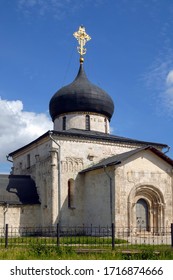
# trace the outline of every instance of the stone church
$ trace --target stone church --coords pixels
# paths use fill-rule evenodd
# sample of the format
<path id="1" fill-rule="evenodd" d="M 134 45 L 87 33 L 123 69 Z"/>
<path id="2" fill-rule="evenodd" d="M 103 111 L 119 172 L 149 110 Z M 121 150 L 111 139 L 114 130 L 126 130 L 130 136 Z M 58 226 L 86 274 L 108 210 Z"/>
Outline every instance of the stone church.
<path id="1" fill-rule="evenodd" d="M 114 110 L 114 104 L 110 96 L 102 89 L 90 82 L 85 73 L 84 66 L 85 43 L 90 39 L 89 35 L 85 32 L 85 28 L 81 26 L 74 34 L 79 43 L 80 63 L 78 74 L 72 83 L 59 89 L 50 100 L 49 109 L 54 126 L 53 130 L 47 132 L 28 144 L 15 151 L 9 153 L 8 157 L 13 161 L 13 165 L 11 175 L 0 175 L 0 229 L 6 224 L 15 227 L 39 227 L 46 227 L 53 226 L 59 223 L 66 226 L 78 226 L 82 225 L 105 226 L 115 223 L 115 228 L 125 228 L 136 233 L 140 229 L 157 233 L 164 227 L 169 226 L 173 221 L 173 161 L 165 154 L 169 147 L 165 144 L 142 141 L 110 134 L 110 123 Z"/>

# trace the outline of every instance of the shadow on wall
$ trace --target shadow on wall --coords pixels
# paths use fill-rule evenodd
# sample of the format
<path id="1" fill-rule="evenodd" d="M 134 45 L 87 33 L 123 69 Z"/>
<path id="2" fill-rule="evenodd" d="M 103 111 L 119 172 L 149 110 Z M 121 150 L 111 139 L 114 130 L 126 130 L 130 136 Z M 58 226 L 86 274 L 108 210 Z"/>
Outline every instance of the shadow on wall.
<path id="1" fill-rule="evenodd" d="M 8 185 L 6 189 L 11 195 L 11 199 L 13 203 L 14 202 L 21 204 L 36 204 L 40 203 L 39 200 L 39 198 L 36 187 L 35 182 L 29 175 L 9 175 L 9 181 Z"/>

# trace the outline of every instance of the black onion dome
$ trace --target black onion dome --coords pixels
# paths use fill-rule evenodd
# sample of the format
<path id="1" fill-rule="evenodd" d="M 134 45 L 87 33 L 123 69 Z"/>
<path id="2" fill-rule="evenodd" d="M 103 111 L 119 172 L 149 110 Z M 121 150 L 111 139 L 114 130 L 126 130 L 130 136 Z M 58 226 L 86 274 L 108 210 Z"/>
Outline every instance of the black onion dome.
<path id="1" fill-rule="evenodd" d="M 78 74 L 73 82 L 70 84 L 61 88 L 61 89 L 57 91 L 51 99 L 49 105 L 49 109 L 53 122 L 57 116 L 65 113 L 76 112 L 92 112 L 101 114 L 106 116 L 110 119 L 112 116 L 114 109 L 114 104 L 110 96 L 103 90 L 97 86 L 91 83 L 88 79 L 83 68 L 83 66 L 81 63 Z"/>

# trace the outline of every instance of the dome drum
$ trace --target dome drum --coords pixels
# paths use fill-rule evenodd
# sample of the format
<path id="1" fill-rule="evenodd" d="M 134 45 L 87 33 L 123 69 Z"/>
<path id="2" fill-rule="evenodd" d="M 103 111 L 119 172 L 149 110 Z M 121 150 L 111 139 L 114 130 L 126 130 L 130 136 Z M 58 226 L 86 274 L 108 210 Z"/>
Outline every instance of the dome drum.
<path id="1" fill-rule="evenodd" d="M 79 112 L 75 112 L 73 113 L 63 114 L 57 117 L 54 122 L 54 130 L 59 131 L 67 130 L 75 128 L 75 129 L 88 130 L 101 132 L 105 133 L 109 133 L 110 131 L 109 122 L 108 118 L 103 115 L 97 114 L 98 113 Z"/>

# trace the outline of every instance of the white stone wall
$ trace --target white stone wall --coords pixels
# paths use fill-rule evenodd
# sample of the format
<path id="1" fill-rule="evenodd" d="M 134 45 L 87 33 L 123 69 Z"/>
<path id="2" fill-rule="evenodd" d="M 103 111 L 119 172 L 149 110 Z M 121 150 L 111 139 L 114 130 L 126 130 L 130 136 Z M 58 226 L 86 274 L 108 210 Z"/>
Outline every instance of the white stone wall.
<path id="1" fill-rule="evenodd" d="M 115 207 L 116 227 L 136 227 L 135 209 L 135 205 L 138 199 L 142 198 L 146 199 L 151 203 L 150 199 L 158 198 L 159 207 L 163 210 L 163 214 L 158 214 L 164 216 L 159 219 L 164 222 L 159 222 L 158 226 L 161 227 L 169 226 L 173 221 L 173 199 L 172 168 L 171 166 L 151 152 L 147 151 L 144 151 L 128 159 L 122 166 L 118 167 L 116 171 L 115 184 Z M 150 221 L 151 226 L 155 227 L 157 225 L 152 221 Z M 149 194 L 151 197 L 149 200 Z M 152 217 L 153 213 L 150 213 Z M 152 208 L 151 212 L 154 210 Z"/>
<path id="2" fill-rule="evenodd" d="M 62 140 L 58 141 L 59 140 L 54 137 L 57 140 L 61 147 L 61 207 L 62 211 L 61 216 L 61 220 L 62 224 L 67 225 L 82 225 L 87 218 L 84 217 L 84 212 L 86 212 L 84 205 L 85 196 L 84 193 L 85 187 L 85 183 L 82 176 L 78 174 L 80 171 L 98 162 L 104 158 L 111 156 L 118 153 L 127 151 L 133 148 L 127 145 L 123 146 L 112 144 L 100 142 L 92 142 L 91 140 L 67 139 Z M 68 201 L 67 197 L 68 193 L 68 179 L 75 179 L 75 193 L 76 205 L 75 209 L 68 209 Z M 53 142 L 53 149 L 58 148 L 58 146 Z M 98 185 L 101 183 L 99 181 Z"/>
<path id="3" fill-rule="evenodd" d="M 50 158 L 51 142 L 49 138 L 50 137 L 48 137 L 41 140 L 37 143 L 33 143 L 33 145 L 28 146 L 28 147 L 15 155 L 13 159 L 13 171 L 15 175 L 25 175 L 30 174 L 30 170 L 34 167 L 33 170 L 34 174 L 36 172 L 35 167 L 36 163 L 46 161 L 49 156 Z M 29 154 L 29 159 L 30 163 L 28 163 L 28 156 Z"/>
<path id="4" fill-rule="evenodd" d="M 15 206 L 9 205 L 8 208 L 3 205 L 0 205 L 0 228 L 4 228 L 5 224 L 7 224 L 10 226 L 8 227 L 16 228 L 21 226 L 22 227 L 37 227 L 41 226 L 40 221 L 40 209 L 39 205 L 29 205 Z"/>
<path id="5" fill-rule="evenodd" d="M 14 174 L 27 174 L 32 176 L 35 181 L 41 203 L 39 215 L 39 221 L 42 226 L 49 226 L 56 223 L 60 220 L 63 225 L 80 225 L 84 223 L 89 224 L 92 220 L 93 225 L 97 225 L 101 223 L 106 226 L 110 221 L 110 206 L 108 192 L 109 178 L 103 170 L 90 172 L 86 176 L 78 174 L 80 171 L 96 163 L 105 158 L 137 148 L 138 146 L 119 143 L 112 143 L 88 139 L 88 140 L 80 138 L 60 136 L 52 135 L 55 141 L 51 141 L 50 138 L 42 139 L 41 143 L 37 143 L 18 154 L 14 159 Z M 147 152 L 130 159 L 125 165 L 118 167 L 115 178 L 113 169 L 110 170 L 113 181 L 116 189 L 113 212 L 116 216 L 117 226 L 128 226 L 128 202 L 129 194 L 134 187 L 139 185 L 150 184 L 160 189 L 164 196 L 166 203 L 170 207 L 165 208 L 165 217 L 168 217 L 166 223 L 170 222 L 172 215 L 172 199 L 170 193 L 172 194 L 171 183 L 170 166 L 151 153 Z M 68 180 L 74 179 L 74 208 L 68 208 Z M 26 168 L 26 157 L 30 152 L 31 164 L 30 168 Z M 60 160 L 61 166 L 60 172 L 58 166 Z M 61 153 L 59 156 L 59 144 Z M 106 210 L 102 210 L 104 205 Z"/>
<path id="6" fill-rule="evenodd" d="M 89 115 L 90 119 L 90 130 L 97 131 L 105 133 L 109 133 L 110 131 L 109 119 L 102 115 L 84 112 L 85 113 L 80 112 L 82 113 L 69 113 L 65 115 L 62 115 L 56 118 L 54 122 L 54 130 L 58 131 L 62 131 L 63 129 L 63 117 L 66 117 L 66 130 L 73 128 L 86 130 L 86 115 Z"/>
<path id="7" fill-rule="evenodd" d="M 82 175 L 84 184 L 79 187 L 82 204 L 79 208 L 83 209 L 82 214 L 83 223 L 87 225 L 91 224 L 104 226 L 111 225 L 111 204 L 112 206 L 112 222 L 115 222 L 116 231 L 129 229 L 136 231 L 136 211 L 135 213 L 136 202 L 141 198 L 148 200 L 151 205 L 150 214 L 150 229 L 156 227 L 160 230 L 161 228 L 170 227 L 170 225 L 173 221 L 173 184 L 172 167 L 164 161 L 149 151 L 145 151 L 133 156 L 119 166 L 113 166 L 105 169 L 94 170 Z M 110 199 L 110 192 L 111 182 L 112 184 L 112 203 Z M 158 209 L 154 215 L 153 213 L 153 206 Z"/>
<path id="8" fill-rule="evenodd" d="M 52 182 L 54 177 L 57 181 L 57 157 L 56 153 L 52 152 L 52 144 L 49 137 L 46 138 L 42 139 L 39 143 L 35 143 L 20 152 L 14 157 L 14 161 L 13 166 L 14 164 L 13 173 L 15 175 L 30 175 L 34 179 L 41 204 L 37 207 L 39 207 L 39 224 L 43 226 L 50 226 L 57 220 L 53 217 L 52 208 L 54 205 L 53 201 L 57 200 L 55 196 L 52 187 Z M 30 167 L 27 166 L 27 156 L 30 155 Z M 54 186 L 58 184 L 54 181 Z M 24 219 L 21 220 L 24 221 Z M 57 212 L 56 215 L 57 217 Z"/>
<path id="9" fill-rule="evenodd" d="M 109 226 L 110 227 L 112 223 L 112 216 L 114 212 L 113 208 L 114 206 L 114 167 L 111 168 L 107 168 L 106 173 L 103 168 L 101 169 L 92 171 L 83 175 L 85 184 L 81 192 L 83 196 L 83 204 L 80 206 L 84 208 L 83 223 L 89 226 L 92 224 L 94 226 L 101 226 L 105 227 Z M 112 197 L 111 194 L 111 187 L 112 189 Z M 110 179 L 111 176 L 112 182 Z"/>

